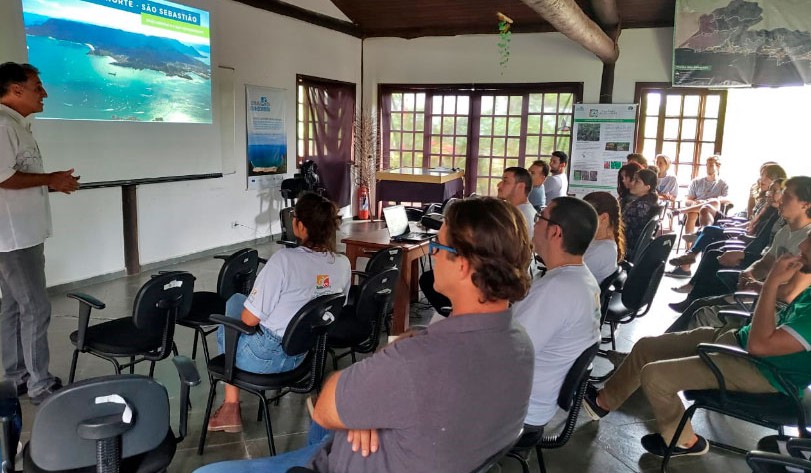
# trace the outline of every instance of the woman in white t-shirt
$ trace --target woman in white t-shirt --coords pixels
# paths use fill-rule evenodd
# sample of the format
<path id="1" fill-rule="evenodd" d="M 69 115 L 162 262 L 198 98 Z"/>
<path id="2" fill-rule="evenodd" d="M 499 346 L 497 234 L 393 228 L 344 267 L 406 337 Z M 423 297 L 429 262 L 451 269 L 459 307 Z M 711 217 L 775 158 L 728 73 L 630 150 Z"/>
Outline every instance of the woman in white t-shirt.
<path id="1" fill-rule="evenodd" d="M 249 295 L 236 294 L 229 299 L 226 306 L 226 316 L 240 319 L 247 325 L 261 327 L 253 336 L 239 336 L 235 364 L 241 370 L 262 374 L 283 372 L 291 370 L 300 364 L 304 355 L 289 357 L 282 348 L 281 344 L 287 325 L 298 310 L 312 299 L 322 295 L 347 292 L 351 283 L 351 270 L 348 258 L 336 253 L 336 235 L 341 221 L 336 204 L 312 192 L 299 197 L 293 213 L 293 233 L 301 243 L 299 247 L 282 249 L 273 254 L 258 276 Z M 224 402 L 209 420 L 208 431 L 240 432 L 242 428 L 239 404 L 239 388 L 226 384 Z M 224 330 L 221 326 L 218 331 L 218 345 L 221 353 L 224 345 Z"/>
<path id="2" fill-rule="evenodd" d="M 621 216 L 618 200 L 608 192 L 593 192 L 585 196 L 584 200 L 594 207 L 598 215 L 598 228 L 594 239 L 583 256 L 584 262 L 598 282 L 601 282 L 617 270 L 619 261 L 624 257 L 625 250 L 624 233 L 624 227 Z"/>

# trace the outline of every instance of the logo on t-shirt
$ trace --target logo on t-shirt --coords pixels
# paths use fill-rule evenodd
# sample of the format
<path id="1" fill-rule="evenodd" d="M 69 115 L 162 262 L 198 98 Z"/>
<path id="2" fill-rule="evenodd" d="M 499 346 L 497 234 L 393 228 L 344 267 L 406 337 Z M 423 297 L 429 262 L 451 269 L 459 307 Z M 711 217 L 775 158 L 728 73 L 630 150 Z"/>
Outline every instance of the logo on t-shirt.
<path id="1" fill-rule="evenodd" d="M 329 275 L 317 275 L 316 288 L 317 289 L 322 289 L 329 288 L 330 284 Z"/>

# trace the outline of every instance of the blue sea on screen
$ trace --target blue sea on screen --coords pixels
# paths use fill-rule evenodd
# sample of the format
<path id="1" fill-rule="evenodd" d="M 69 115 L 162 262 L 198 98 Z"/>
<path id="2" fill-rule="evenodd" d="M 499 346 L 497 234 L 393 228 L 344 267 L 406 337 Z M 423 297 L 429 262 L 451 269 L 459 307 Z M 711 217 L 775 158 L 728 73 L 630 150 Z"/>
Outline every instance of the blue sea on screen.
<path id="1" fill-rule="evenodd" d="M 45 37 L 28 35 L 29 61 L 40 69 L 42 80 L 49 95 L 41 118 L 79 119 L 90 120 L 120 120 L 155 121 L 189 123 L 211 123 L 211 81 L 197 76 L 188 79 L 168 76 L 161 72 L 145 69 L 141 70 L 113 65 L 114 58 L 88 54 L 92 46 Z"/>

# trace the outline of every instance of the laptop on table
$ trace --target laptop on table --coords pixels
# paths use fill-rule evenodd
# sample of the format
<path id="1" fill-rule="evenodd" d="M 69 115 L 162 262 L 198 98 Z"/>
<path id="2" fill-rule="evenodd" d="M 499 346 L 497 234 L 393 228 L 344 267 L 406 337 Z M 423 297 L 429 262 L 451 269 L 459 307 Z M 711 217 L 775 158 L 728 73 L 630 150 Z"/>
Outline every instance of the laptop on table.
<path id="1" fill-rule="evenodd" d="M 405 208 L 401 205 L 394 206 L 383 208 L 383 216 L 392 241 L 422 242 L 434 238 L 437 233 L 417 232 L 410 231 L 409 223 Z"/>

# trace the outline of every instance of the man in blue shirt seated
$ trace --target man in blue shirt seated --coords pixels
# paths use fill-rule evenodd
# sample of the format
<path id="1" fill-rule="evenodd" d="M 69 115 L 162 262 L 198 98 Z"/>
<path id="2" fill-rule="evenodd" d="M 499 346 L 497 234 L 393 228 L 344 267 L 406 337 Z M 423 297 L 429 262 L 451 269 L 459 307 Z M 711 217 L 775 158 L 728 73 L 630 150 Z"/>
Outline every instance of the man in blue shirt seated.
<path id="1" fill-rule="evenodd" d="M 663 456 L 685 410 L 678 393 L 685 390 L 718 389 L 717 381 L 710 369 L 697 355 L 696 346 L 701 343 L 714 343 L 742 348 L 776 366 L 785 379 L 801 390 L 811 383 L 811 268 L 811 235 L 800 244 L 800 256 L 784 255 L 776 261 L 765 281 L 750 324 L 738 330 L 704 327 L 686 332 L 672 333 L 640 339 L 625 360 L 600 391 L 590 386 L 583 407 L 596 420 L 619 408 L 640 385 L 651 405 L 660 432 L 642 437 L 642 445 L 650 453 Z M 719 355 L 713 357 L 724 377 L 728 390 L 755 393 L 779 393 L 780 387 L 767 371 L 763 371 L 744 359 Z M 709 445 L 704 438 L 695 434 L 689 421 L 677 441 L 677 447 L 672 455 L 701 455 L 708 451 Z M 777 299 L 787 293 L 799 294 L 775 316 Z"/>
<path id="2" fill-rule="evenodd" d="M 313 415 L 308 447 L 274 457 L 218 463 L 200 468 L 197 473 L 260 471 L 267 473 L 284 473 L 292 466 L 306 466 L 322 473 L 362 473 L 469 472 L 515 440 L 524 422 L 532 383 L 533 349 L 527 333 L 512 319 L 511 303 L 524 297 L 529 286 L 530 242 L 522 214 L 512 205 L 490 197 L 457 201 L 448 211 L 436 241 L 429 246 L 434 257 L 435 289 L 450 298 L 454 310 L 448 318 L 430 325 L 424 332 L 406 334 L 370 357 L 332 375 L 323 385 Z"/>

